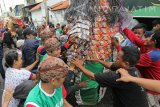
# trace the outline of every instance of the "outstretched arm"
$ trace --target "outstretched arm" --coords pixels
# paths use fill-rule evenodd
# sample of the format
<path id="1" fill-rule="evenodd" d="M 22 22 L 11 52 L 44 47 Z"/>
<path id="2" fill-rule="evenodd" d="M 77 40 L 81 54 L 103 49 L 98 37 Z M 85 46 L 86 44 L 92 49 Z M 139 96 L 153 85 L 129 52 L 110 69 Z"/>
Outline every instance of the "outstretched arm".
<path id="1" fill-rule="evenodd" d="M 25 68 L 25 69 L 30 71 L 31 70 L 34 68 L 39 61 L 39 56 L 36 56 L 36 61 L 30 65 Z"/>
<path id="2" fill-rule="evenodd" d="M 74 59 L 73 61 L 72 59 L 72 63 L 77 67 L 86 75 L 90 78 L 94 80 L 95 80 L 94 72 L 93 74 L 92 72 L 88 70 L 83 67 L 83 62 L 82 61 L 78 59 Z"/>
<path id="3" fill-rule="evenodd" d="M 117 79 L 117 81 L 130 82 L 136 83 L 137 84 L 142 87 L 146 89 L 160 93 L 160 81 L 156 80 L 147 79 L 134 77 L 128 74 L 128 71 L 127 71 L 123 69 L 120 69 L 116 71 L 121 74 L 121 78 Z"/>

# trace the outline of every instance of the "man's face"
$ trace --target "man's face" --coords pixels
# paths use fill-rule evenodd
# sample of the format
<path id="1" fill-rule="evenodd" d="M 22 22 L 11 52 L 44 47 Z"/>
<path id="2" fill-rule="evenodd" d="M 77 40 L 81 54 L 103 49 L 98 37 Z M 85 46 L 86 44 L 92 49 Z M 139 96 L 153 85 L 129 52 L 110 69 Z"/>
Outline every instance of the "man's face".
<path id="1" fill-rule="evenodd" d="M 154 29 L 152 30 L 156 31 L 160 31 L 160 24 L 158 24 L 152 28 Z"/>
<path id="2" fill-rule="evenodd" d="M 145 41 L 144 45 L 147 47 L 149 47 L 153 45 L 154 44 L 156 43 L 152 40 L 152 38 L 153 34 L 152 36 L 145 39 Z"/>
<path id="3" fill-rule="evenodd" d="M 59 29 L 60 27 L 59 23 L 58 25 L 57 23 L 56 28 Z"/>
<path id="4" fill-rule="evenodd" d="M 61 47 L 59 45 L 55 50 L 51 52 L 51 56 L 56 57 L 60 57 L 61 49 Z"/>
<path id="5" fill-rule="evenodd" d="M 140 29 L 136 29 L 133 31 L 138 38 L 142 38 L 144 35 L 144 29 L 142 28 L 138 28 Z"/>
<path id="6" fill-rule="evenodd" d="M 115 62 L 117 66 L 122 68 L 126 68 L 126 62 L 123 61 L 123 55 L 124 55 L 123 51 L 120 51 L 117 56 L 116 62 Z"/>
<path id="7" fill-rule="evenodd" d="M 17 67 L 20 68 L 22 67 L 22 55 L 20 54 L 18 54 L 18 59 L 19 60 L 15 61 Z"/>
<path id="8" fill-rule="evenodd" d="M 34 38 L 36 37 L 31 34 L 27 35 L 26 34 L 27 39 L 36 39 Z"/>
<path id="9" fill-rule="evenodd" d="M 30 34 L 30 38 L 33 39 L 37 38 L 33 35 L 31 34 Z"/>

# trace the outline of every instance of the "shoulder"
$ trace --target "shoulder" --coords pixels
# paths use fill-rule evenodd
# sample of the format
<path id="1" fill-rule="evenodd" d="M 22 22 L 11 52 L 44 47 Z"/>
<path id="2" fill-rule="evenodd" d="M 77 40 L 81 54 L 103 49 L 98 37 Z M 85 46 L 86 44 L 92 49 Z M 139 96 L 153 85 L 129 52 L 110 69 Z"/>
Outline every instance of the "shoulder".
<path id="1" fill-rule="evenodd" d="M 24 107 L 41 107 L 39 105 L 33 102 L 30 102 L 26 103 Z"/>
<path id="2" fill-rule="evenodd" d="M 28 96 L 27 97 L 25 104 L 25 107 L 40 107 L 39 101 L 40 102 L 39 100 L 40 96 L 38 95 L 40 95 L 39 91 L 40 91 L 38 84 L 30 91 L 30 92 Z"/>
<path id="3" fill-rule="evenodd" d="M 31 74 L 31 72 L 23 68 L 19 70 L 19 74 Z"/>
<path id="4" fill-rule="evenodd" d="M 158 61 L 160 61 L 160 50 L 154 50 L 148 53 L 148 54 L 151 58 L 153 62 Z"/>

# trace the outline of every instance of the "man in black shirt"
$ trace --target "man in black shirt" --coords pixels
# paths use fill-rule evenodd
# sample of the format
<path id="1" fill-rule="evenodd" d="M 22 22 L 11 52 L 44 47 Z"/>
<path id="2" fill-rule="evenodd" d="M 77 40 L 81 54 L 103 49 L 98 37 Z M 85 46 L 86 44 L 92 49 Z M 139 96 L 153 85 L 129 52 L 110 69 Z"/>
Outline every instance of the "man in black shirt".
<path id="1" fill-rule="evenodd" d="M 102 87 L 111 87 L 113 94 L 113 99 L 114 107 L 148 107 L 148 104 L 145 91 L 139 86 L 133 83 L 129 83 L 119 82 L 115 81 L 119 78 L 120 78 L 120 75 L 115 72 L 110 72 L 98 74 L 95 74 L 87 70 L 83 67 L 83 65 L 82 61 L 78 59 L 74 59 L 73 62 L 82 72 L 92 79 L 93 79 L 99 83 Z M 105 67 L 114 71 L 118 70 L 119 68 L 123 68 L 127 70 L 128 70 L 129 74 L 130 74 L 133 76 L 137 76 L 137 69 L 135 68 L 135 64 L 136 64 L 140 57 L 138 49 L 135 47 L 123 47 L 121 52 L 118 54 L 117 59 L 115 63 L 110 63 L 102 61 L 95 57 L 91 60 L 93 61 L 97 61 L 104 65 Z"/>

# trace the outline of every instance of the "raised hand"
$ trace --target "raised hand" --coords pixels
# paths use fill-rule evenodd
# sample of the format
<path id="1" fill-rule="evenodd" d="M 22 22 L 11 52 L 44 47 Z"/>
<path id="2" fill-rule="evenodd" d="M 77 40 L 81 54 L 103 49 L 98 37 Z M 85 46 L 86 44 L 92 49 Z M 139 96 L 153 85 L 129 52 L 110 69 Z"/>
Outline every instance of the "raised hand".
<path id="1" fill-rule="evenodd" d="M 77 58 L 75 58 L 71 60 L 71 63 L 75 65 L 76 67 L 80 67 L 83 66 L 83 61 Z"/>

